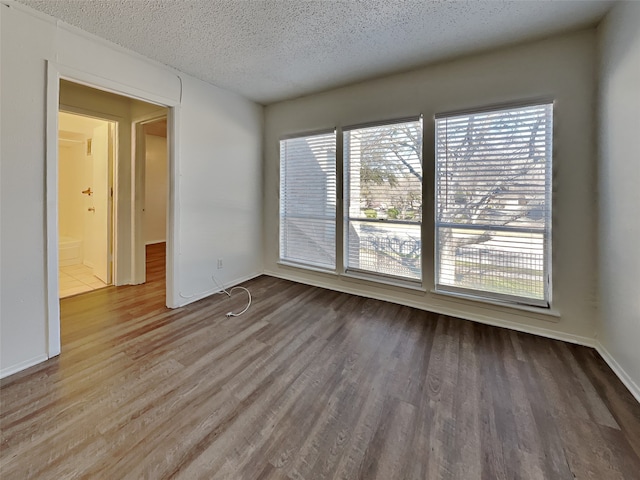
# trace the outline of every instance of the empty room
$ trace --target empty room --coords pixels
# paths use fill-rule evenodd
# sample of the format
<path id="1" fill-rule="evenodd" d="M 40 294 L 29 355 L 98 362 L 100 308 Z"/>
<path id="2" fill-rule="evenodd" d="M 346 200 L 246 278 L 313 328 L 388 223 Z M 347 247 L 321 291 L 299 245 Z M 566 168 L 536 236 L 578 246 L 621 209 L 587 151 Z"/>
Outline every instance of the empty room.
<path id="1" fill-rule="evenodd" d="M 640 471 L 640 63 L 640 1 L 564 0 L 0 0 L 0 478 L 5 479 L 516 479 L 637 479 Z"/>

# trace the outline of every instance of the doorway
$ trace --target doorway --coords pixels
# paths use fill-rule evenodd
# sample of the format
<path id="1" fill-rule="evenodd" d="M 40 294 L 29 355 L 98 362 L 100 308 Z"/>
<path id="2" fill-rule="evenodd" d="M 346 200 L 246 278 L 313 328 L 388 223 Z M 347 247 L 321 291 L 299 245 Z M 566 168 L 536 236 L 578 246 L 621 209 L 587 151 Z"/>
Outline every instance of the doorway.
<path id="1" fill-rule="evenodd" d="M 165 305 L 173 309 L 180 303 L 175 288 L 178 273 L 174 254 L 178 249 L 178 239 L 176 234 L 178 187 L 176 180 L 176 155 L 178 148 L 174 133 L 177 128 L 181 100 L 176 96 L 167 97 L 146 90 L 129 86 L 108 78 L 100 77 L 56 63 L 47 61 L 47 70 L 46 189 L 46 238 L 47 356 L 51 358 L 59 354 L 61 347 L 61 315 L 59 290 L 58 179 L 59 148 L 58 129 L 59 110 L 93 116 L 116 122 L 117 126 L 115 135 L 117 139 L 114 160 L 113 222 L 111 283 L 116 286 L 133 284 L 134 263 L 133 248 L 136 241 L 134 223 L 141 200 L 135 188 L 137 176 L 133 162 L 132 143 L 134 120 L 155 111 L 162 111 L 167 120 L 168 171 L 168 204 L 166 224 L 167 228 L 163 288 L 165 292 Z M 65 87 L 70 85 L 86 91 L 71 96 Z M 102 288 L 98 293 L 112 291 Z"/>
<path id="2" fill-rule="evenodd" d="M 156 258 L 160 252 L 166 252 L 168 207 L 169 173 L 167 131 L 167 119 L 166 112 L 156 112 L 138 119 L 134 122 L 135 164 L 135 189 L 139 198 L 134 215 L 135 240 L 133 247 L 134 268 L 132 275 L 134 284 L 139 284 L 147 282 L 147 273 L 150 251 Z"/>
<path id="3" fill-rule="evenodd" d="M 63 298 L 106 287 L 113 283 L 113 194 L 117 123 L 109 120 L 62 111 L 58 114 L 58 160 L 58 219 L 59 297 Z"/>
<path id="4" fill-rule="evenodd" d="M 62 333 L 79 332 L 64 322 L 64 298 L 76 295 L 95 295 L 91 298 L 107 298 L 111 292 L 93 292 L 111 286 L 135 285 L 146 281 L 146 243 L 153 243 L 153 256 L 164 269 L 152 276 L 156 288 L 164 288 L 166 284 L 167 203 L 169 198 L 167 128 L 168 111 L 166 107 L 61 79 L 59 87 L 57 182 L 57 230 L 59 311 Z M 136 130 L 141 121 L 145 124 L 141 135 L 142 155 L 138 155 Z M 142 281 L 136 281 L 137 261 L 142 261 Z M 149 223 L 145 210 L 149 210 L 153 217 Z M 135 247 L 140 243 L 143 247 L 141 254 Z M 151 199 L 145 196 L 145 185 L 149 191 Z"/>

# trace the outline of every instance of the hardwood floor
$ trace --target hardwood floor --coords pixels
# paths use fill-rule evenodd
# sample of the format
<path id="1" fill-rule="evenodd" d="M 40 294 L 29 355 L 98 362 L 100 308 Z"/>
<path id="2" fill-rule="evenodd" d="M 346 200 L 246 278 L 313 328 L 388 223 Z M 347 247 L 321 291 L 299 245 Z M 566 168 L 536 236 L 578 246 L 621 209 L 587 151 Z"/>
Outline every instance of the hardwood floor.
<path id="1" fill-rule="evenodd" d="M 124 478 L 291 479 L 638 479 L 640 470 L 640 406 L 595 351 L 591 349 L 264 276 L 245 283 L 253 294 L 253 306 L 240 318 L 225 318 L 226 311 L 243 309 L 247 295 L 237 291 L 231 299 L 219 294 L 175 311 L 164 308 L 163 246 L 150 248 L 147 284 L 135 287 L 110 287 L 62 301 L 62 355 L 1 382 L 1 436 L 0 475 L 2 479 Z"/>

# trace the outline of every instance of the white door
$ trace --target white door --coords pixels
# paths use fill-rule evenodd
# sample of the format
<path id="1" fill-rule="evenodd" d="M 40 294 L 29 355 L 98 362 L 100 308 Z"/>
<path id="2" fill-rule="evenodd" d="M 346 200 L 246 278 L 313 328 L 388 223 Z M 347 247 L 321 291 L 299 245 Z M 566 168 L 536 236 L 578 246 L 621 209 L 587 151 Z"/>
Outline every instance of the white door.
<path id="1" fill-rule="evenodd" d="M 92 257 L 91 262 L 93 266 L 93 274 L 107 284 L 111 284 L 112 280 L 111 260 L 112 256 L 112 194 L 111 183 L 112 175 L 112 131 L 110 123 L 106 122 L 101 126 L 94 128 L 91 147 L 93 178 L 93 192 L 92 196 L 93 204 L 90 208 L 92 218 L 89 226 L 91 230 L 90 236 Z"/>

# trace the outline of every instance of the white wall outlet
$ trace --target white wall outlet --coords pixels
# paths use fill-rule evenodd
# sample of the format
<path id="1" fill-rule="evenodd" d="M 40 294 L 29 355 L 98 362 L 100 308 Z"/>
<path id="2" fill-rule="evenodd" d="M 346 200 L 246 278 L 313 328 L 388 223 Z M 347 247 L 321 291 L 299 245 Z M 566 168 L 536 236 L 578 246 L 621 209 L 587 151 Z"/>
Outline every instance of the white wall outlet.
<path id="1" fill-rule="evenodd" d="M 223 261 L 220 257 L 217 261 L 217 269 L 222 269 L 223 267 Z"/>

